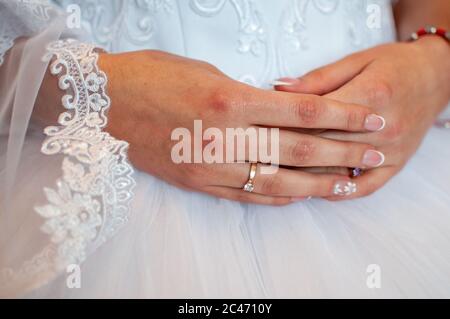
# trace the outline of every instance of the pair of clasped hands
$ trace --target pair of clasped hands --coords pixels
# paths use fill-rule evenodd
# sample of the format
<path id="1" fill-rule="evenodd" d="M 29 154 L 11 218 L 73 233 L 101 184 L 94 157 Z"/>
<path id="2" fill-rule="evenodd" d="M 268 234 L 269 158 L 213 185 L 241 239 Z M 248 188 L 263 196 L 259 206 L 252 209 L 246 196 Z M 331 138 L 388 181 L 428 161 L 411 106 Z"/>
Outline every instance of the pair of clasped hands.
<path id="1" fill-rule="evenodd" d="M 330 200 L 352 199 L 369 195 L 380 188 L 401 169 L 415 152 L 426 133 L 450 99 L 450 46 L 443 40 L 436 37 L 425 37 L 415 42 L 388 44 L 357 53 L 298 78 L 281 78 L 282 85 L 276 86 L 274 91 L 257 89 L 231 79 L 210 64 L 156 51 L 144 51 L 120 54 L 100 54 L 99 66 L 108 76 L 107 90 L 112 102 L 107 129 L 112 136 L 130 142 L 129 157 L 134 166 L 179 187 L 237 201 L 269 205 L 284 205 L 311 197 L 318 197 Z M 256 174 L 254 193 L 243 192 L 242 188 L 249 176 L 249 163 L 211 164 L 175 164 L 171 158 L 171 150 L 175 142 L 171 140 L 171 132 L 176 128 L 192 128 L 195 120 L 203 120 L 203 127 L 225 128 L 273 127 L 280 128 L 279 135 L 280 169 L 274 174 Z M 349 182 L 356 187 L 345 196 L 335 195 L 336 185 L 344 185 Z M 347 167 L 364 168 L 364 173 L 360 177 L 350 178 Z"/>

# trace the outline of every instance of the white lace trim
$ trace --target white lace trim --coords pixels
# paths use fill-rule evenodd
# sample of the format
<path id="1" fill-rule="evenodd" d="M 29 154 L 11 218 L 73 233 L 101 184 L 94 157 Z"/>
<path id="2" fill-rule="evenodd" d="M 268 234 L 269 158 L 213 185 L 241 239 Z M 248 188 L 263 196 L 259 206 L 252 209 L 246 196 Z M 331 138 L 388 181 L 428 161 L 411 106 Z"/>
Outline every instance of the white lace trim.
<path id="1" fill-rule="evenodd" d="M 52 241 L 58 245 L 59 257 L 71 263 L 85 260 L 87 246 L 91 243 L 102 243 L 128 220 L 128 204 L 132 196 L 132 189 L 135 183 L 131 175 L 133 170 L 127 159 L 126 153 L 128 146 L 127 142 L 117 140 L 102 130 L 107 123 L 106 112 L 110 106 L 110 100 L 105 91 L 107 80 L 106 74 L 98 69 L 97 64 L 98 55 L 93 46 L 73 40 L 52 42 L 48 47 L 49 57 L 55 56 L 56 60 L 51 63 L 50 70 L 53 75 L 59 75 L 59 88 L 68 92 L 61 100 L 67 111 L 60 115 L 58 122 L 61 126 L 47 127 L 44 131 L 47 137 L 42 146 L 42 152 L 48 155 L 65 154 L 62 167 L 63 177 L 57 181 L 57 189 L 44 189 L 49 202 L 47 206 L 36 207 L 37 212 L 47 220 L 42 229 L 52 236 Z"/>
<path id="2" fill-rule="evenodd" d="M 106 112 L 110 106 L 110 100 L 105 91 L 107 80 L 106 74 L 98 69 L 97 64 L 98 55 L 94 46 L 71 40 L 63 40 L 50 43 L 45 60 L 55 59 L 50 66 L 51 74 L 59 76 L 59 87 L 66 92 L 61 102 L 66 110 L 58 118 L 59 126 L 46 127 L 44 131 L 47 137 L 42 146 L 42 152 L 47 155 L 64 154 L 62 166 L 63 176 L 56 181 L 56 188 L 44 188 L 48 204 L 35 207 L 36 212 L 46 220 L 41 230 L 51 236 L 51 243 L 38 254 L 16 271 L 9 269 L 2 271 L 2 275 L 7 277 L 7 281 L 19 281 L 27 285 L 37 286 L 48 280 L 48 274 L 62 270 L 66 265 L 83 262 L 87 255 L 103 243 L 127 222 L 130 202 L 133 196 L 132 190 L 136 182 L 132 179 L 133 167 L 128 163 L 126 153 L 128 146 L 127 142 L 117 140 L 102 130 L 107 123 Z"/>

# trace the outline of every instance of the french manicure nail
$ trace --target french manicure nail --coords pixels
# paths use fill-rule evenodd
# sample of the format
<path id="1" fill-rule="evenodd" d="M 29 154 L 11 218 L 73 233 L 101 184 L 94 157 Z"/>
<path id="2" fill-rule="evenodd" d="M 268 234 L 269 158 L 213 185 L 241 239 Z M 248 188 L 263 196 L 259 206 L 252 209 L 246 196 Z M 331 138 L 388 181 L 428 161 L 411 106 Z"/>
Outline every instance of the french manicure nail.
<path id="1" fill-rule="evenodd" d="M 298 83 L 298 79 L 292 78 L 284 78 L 276 80 L 271 83 L 274 86 L 290 86 L 295 84 Z"/>
<path id="2" fill-rule="evenodd" d="M 333 194 L 339 196 L 349 196 L 356 192 L 357 191 L 357 187 L 356 183 L 348 181 L 340 181 L 336 183 L 334 187 Z"/>
<path id="3" fill-rule="evenodd" d="M 374 114 L 371 114 L 367 116 L 365 122 L 365 128 L 369 131 L 379 131 L 383 130 L 386 124 L 386 122 L 384 118 L 378 115 Z"/>
<path id="4" fill-rule="evenodd" d="M 382 153 L 378 151 L 374 150 L 369 150 L 367 151 L 366 151 L 363 157 L 363 164 L 368 167 L 378 167 L 382 165 L 384 163 L 385 159 L 385 155 Z"/>

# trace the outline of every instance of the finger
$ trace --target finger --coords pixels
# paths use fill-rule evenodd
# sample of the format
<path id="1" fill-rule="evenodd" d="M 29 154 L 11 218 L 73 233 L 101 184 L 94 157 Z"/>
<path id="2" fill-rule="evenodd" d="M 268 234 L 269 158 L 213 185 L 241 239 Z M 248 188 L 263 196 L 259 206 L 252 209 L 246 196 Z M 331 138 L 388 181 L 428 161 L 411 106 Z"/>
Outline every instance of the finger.
<path id="1" fill-rule="evenodd" d="M 203 189 L 203 191 L 209 194 L 217 197 L 231 200 L 240 202 L 257 204 L 261 205 L 282 206 L 290 204 L 299 201 L 306 200 L 306 198 L 277 197 L 245 192 L 244 190 L 226 187 L 214 186 L 208 186 Z"/>
<path id="2" fill-rule="evenodd" d="M 262 91 L 258 94 L 247 100 L 244 110 L 245 116 L 253 125 L 259 125 L 276 127 L 330 129 L 360 132 L 377 131 L 383 129 L 385 124 L 385 119 L 375 114 L 367 107 L 359 105 L 346 103 L 313 95 L 309 95 L 278 92 Z"/>
<path id="3" fill-rule="evenodd" d="M 276 81 L 275 82 L 275 89 L 281 91 L 311 94 L 322 95 L 333 91 L 350 81 L 356 76 L 370 63 L 370 59 L 367 54 L 361 53 L 357 53 L 346 57 L 336 62 L 312 71 L 301 77 L 297 78 L 282 78 Z"/>
<path id="4" fill-rule="evenodd" d="M 339 141 L 351 141 L 361 143 L 370 143 L 376 147 L 380 145 L 381 143 L 386 144 L 386 142 L 382 140 L 381 134 L 373 133 L 375 134 L 357 133 L 351 133 L 353 132 L 348 133 L 340 131 L 328 130 L 329 131 L 324 131 L 317 136 L 321 137 L 331 139 Z"/>
<path id="5" fill-rule="evenodd" d="M 347 142 L 337 141 L 325 138 L 281 130 L 279 141 L 279 164 L 288 166 L 305 167 L 325 167 L 330 166 L 371 168 L 383 165 L 385 158 L 384 154 L 376 150 L 371 145 L 363 143 Z"/>
<path id="6" fill-rule="evenodd" d="M 399 145 L 398 139 L 394 138 L 388 139 L 375 133 L 373 136 L 368 136 L 367 134 L 351 133 L 346 134 L 342 132 L 334 131 L 328 131 L 320 134 L 320 136 L 328 139 L 332 139 L 338 141 L 348 141 L 360 143 L 369 143 L 375 147 L 379 151 L 385 155 L 385 160 L 383 166 L 399 165 L 399 164 L 404 162 L 406 156 L 404 152 L 399 151 L 399 147 L 403 147 L 403 145 Z"/>
<path id="7" fill-rule="evenodd" d="M 376 110 L 385 109 L 390 105 L 393 97 L 394 91 L 391 84 L 392 79 L 387 79 L 385 74 L 381 73 L 379 69 L 370 65 L 365 68 L 365 70 L 340 88 L 325 95 L 325 97 L 338 100 L 347 103 L 353 103 L 368 106 L 376 112 Z"/>
<path id="8" fill-rule="evenodd" d="M 339 175 L 312 174 L 296 170 L 278 168 L 275 172 L 274 167 L 259 164 L 256 177 L 254 180 L 254 189 L 253 193 L 269 196 L 284 197 L 306 198 L 311 196 L 316 197 L 327 197 L 332 196 L 335 192 L 336 188 L 341 189 L 343 194 L 345 187 L 352 183 L 350 178 Z M 224 186 L 241 189 L 248 182 L 250 168 L 250 164 L 224 164 L 215 166 L 216 176 L 212 179 L 219 181 L 220 185 L 207 185 L 210 186 Z M 354 190 L 348 189 L 347 193 L 349 194 Z"/>
<path id="9" fill-rule="evenodd" d="M 386 167 L 374 169 L 366 172 L 361 176 L 354 179 L 354 180 L 357 185 L 357 191 L 350 195 L 344 198 L 339 196 L 334 196 L 326 197 L 327 200 L 334 201 L 339 201 L 345 199 L 353 199 L 368 196 L 375 192 L 384 186 L 397 172 L 399 168 L 392 166 Z"/>
<path id="10" fill-rule="evenodd" d="M 280 130 L 277 138 L 271 134 L 267 134 L 267 138 L 262 138 L 263 133 L 254 128 L 254 139 L 248 138 L 249 143 L 245 145 L 247 149 L 245 153 L 245 158 L 240 158 L 243 154 L 238 155 L 237 143 L 233 143 L 235 156 L 233 161 L 238 162 L 245 160 L 249 162 L 258 161 L 262 163 L 298 167 L 326 167 L 330 166 L 370 168 L 381 166 L 384 162 L 385 158 L 384 154 L 376 150 L 370 144 L 338 141 L 330 139 L 314 136 L 307 134 L 302 134 L 287 130 Z M 241 141 L 246 141 L 243 136 L 238 135 Z M 227 152 L 227 158 L 231 157 Z"/>
<path id="11" fill-rule="evenodd" d="M 294 168 L 294 169 L 310 173 L 319 174 L 335 174 L 345 176 L 350 176 L 350 169 L 345 167 L 307 167 L 303 168 Z"/>

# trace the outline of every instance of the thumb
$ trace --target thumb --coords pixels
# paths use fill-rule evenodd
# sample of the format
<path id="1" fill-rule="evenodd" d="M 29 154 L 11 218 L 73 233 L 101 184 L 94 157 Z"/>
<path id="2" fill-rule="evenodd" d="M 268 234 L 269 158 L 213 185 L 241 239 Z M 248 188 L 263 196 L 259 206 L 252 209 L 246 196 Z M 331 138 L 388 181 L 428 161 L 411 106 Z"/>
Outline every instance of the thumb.
<path id="1" fill-rule="evenodd" d="M 362 53 L 356 53 L 336 62 L 314 70 L 299 78 L 282 78 L 275 81 L 273 83 L 275 90 L 288 92 L 319 95 L 323 95 L 334 91 L 353 79 L 356 76 L 371 62 L 366 55 Z"/>

